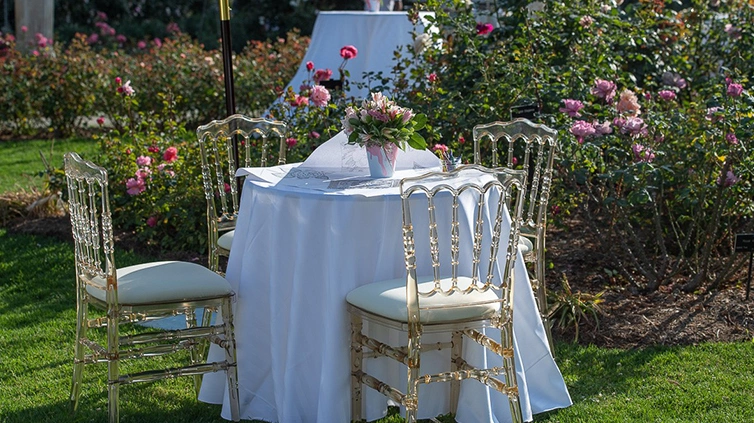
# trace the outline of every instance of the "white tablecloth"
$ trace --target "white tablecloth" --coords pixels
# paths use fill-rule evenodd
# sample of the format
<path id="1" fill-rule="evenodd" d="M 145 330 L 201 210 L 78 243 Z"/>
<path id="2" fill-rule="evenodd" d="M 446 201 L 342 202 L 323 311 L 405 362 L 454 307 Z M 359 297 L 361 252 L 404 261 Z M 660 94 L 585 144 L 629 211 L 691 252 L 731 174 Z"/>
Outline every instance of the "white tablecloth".
<path id="1" fill-rule="evenodd" d="M 340 55 L 340 48 L 346 45 L 354 45 L 358 50 L 358 56 L 348 61 L 345 69 L 350 72 L 350 90 L 347 95 L 363 98 L 369 94 L 369 89 L 358 90 L 354 82 L 363 82 L 363 73 L 369 71 L 377 72 L 382 71 L 384 76 L 389 76 L 393 65 L 393 52 L 400 46 L 413 44 L 411 33 L 415 28 L 409 20 L 407 12 L 380 12 L 334 11 L 332 12 L 320 12 L 317 17 L 307 52 L 296 74 L 289 84 L 297 92 L 308 76 L 306 65 L 308 61 L 313 62 L 315 69 L 332 69 L 334 80 L 339 78 L 338 69 L 343 61 Z M 423 27 L 418 27 L 417 31 L 421 32 Z M 428 12 L 424 12 L 419 16 L 424 16 Z"/>
<path id="2" fill-rule="evenodd" d="M 339 423 L 350 420 L 350 330 L 345 298 L 348 292 L 360 285 L 378 280 L 405 276 L 401 232 L 401 206 L 397 184 L 391 183 L 374 187 L 339 185 L 328 188 L 310 181 L 328 176 L 315 173 L 302 174 L 293 172 L 304 165 L 292 164 L 251 173 L 244 186 L 241 209 L 227 271 L 227 278 L 237 294 L 236 321 L 239 385 L 242 418 L 284 423 L 295 422 Z M 525 418 L 531 419 L 532 414 L 569 406 L 571 401 L 561 375 L 551 355 L 522 260 L 518 260 L 515 275 L 514 318 L 518 381 Z M 456 419 L 462 423 L 499 422 L 510 421 L 507 399 L 474 380 L 462 382 L 460 405 Z M 421 385 L 419 404 L 422 419 L 447 412 L 449 384 Z M 223 404 L 223 417 L 230 418 L 224 374 L 206 374 L 199 400 Z M 405 385 L 406 369 L 387 359 L 365 360 L 366 371 L 400 388 Z M 388 405 L 384 396 L 370 389 L 364 388 L 365 418 L 371 421 L 384 415 Z M 447 370 L 449 351 L 438 351 L 422 355 L 422 374 Z M 365 326 L 369 335 L 397 345 L 405 344 L 406 333 L 392 332 L 380 326 Z M 473 365 L 480 366 L 493 358 L 471 342 L 465 342 L 464 357 Z M 397 170 L 393 181 L 425 170 Z M 292 174 L 273 183 L 257 177 Z M 422 342 L 439 342 L 438 335 L 424 335 Z M 218 348 L 210 351 L 210 361 L 222 354 Z M 364 195 L 365 190 L 382 195 Z"/>

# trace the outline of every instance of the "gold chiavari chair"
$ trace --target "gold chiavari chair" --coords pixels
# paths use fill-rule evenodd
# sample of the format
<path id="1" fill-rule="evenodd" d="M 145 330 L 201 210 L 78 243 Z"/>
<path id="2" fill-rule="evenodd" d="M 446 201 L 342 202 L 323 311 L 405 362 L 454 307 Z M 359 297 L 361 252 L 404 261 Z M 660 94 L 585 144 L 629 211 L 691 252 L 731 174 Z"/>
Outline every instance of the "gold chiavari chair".
<path id="1" fill-rule="evenodd" d="M 287 147 L 286 140 L 287 126 L 284 122 L 257 118 L 251 118 L 237 113 L 222 120 L 215 120 L 196 129 L 200 148 L 203 184 L 207 206 L 209 258 L 209 269 L 220 272 L 219 257 L 229 255 L 238 213 L 239 201 L 238 185 L 236 181 L 236 172 L 239 167 L 259 166 L 264 168 L 272 161 L 276 164 L 285 164 Z M 234 154 L 235 142 L 238 147 L 238 164 Z"/>
<path id="2" fill-rule="evenodd" d="M 524 172 L 507 169 L 490 169 L 468 164 L 450 172 L 435 172 L 402 180 L 400 185 L 406 277 L 363 285 L 347 294 L 347 308 L 351 317 L 352 421 L 360 421 L 362 409 L 362 385 L 375 389 L 406 408 L 406 421 L 416 423 L 419 385 L 436 382 L 450 382 L 450 413 L 457 413 L 461 379 L 475 379 L 507 395 L 514 423 L 522 421 L 516 376 L 513 336 L 513 273 L 517 250 L 524 191 Z M 363 359 L 387 357 L 408 367 L 406 391 L 401 391 L 364 372 Z M 500 362 L 490 368 L 474 368 L 462 358 L 464 338 L 478 343 L 500 356 Z M 407 332 L 407 346 L 390 346 L 366 335 L 362 330 L 364 320 Z M 419 376 L 422 351 L 450 348 L 451 358 L 448 372 Z M 422 335 L 435 332 L 449 333 L 449 342 L 422 346 Z M 500 341 L 487 337 L 481 330 L 484 326 L 499 330 Z"/>
<path id="3" fill-rule="evenodd" d="M 234 295 L 228 282 L 221 275 L 195 263 L 172 261 L 151 262 L 116 269 L 114 257 L 114 247 L 106 170 L 80 158 L 76 153 L 67 153 L 64 158 L 69 197 L 68 203 L 71 220 L 75 252 L 77 325 L 71 396 L 72 408 L 77 409 L 85 364 L 107 363 L 108 420 L 112 423 L 119 421 L 119 390 L 121 385 L 182 376 L 193 376 L 197 393 L 203 373 L 226 371 L 233 421 L 239 420 L 239 410 L 234 329 L 231 300 Z M 181 367 L 167 369 L 163 368 L 127 374 L 121 373 L 120 363 L 125 360 L 144 359 L 176 352 L 188 349 L 191 353 L 191 363 Z M 167 331 L 126 331 L 125 325 L 176 315 L 186 314 L 187 328 Z M 220 362 L 202 363 L 196 349 L 197 343 L 205 340 L 219 344 L 225 350 L 225 360 Z M 194 311 L 197 307 L 221 310 L 223 323 L 206 327 L 197 326 Z M 90 329 L 103 329 L 106 333 L 106 341 L 100 343 L 89 336 Z M 104 311 L 104 317 L 94 317 L 89 314 L 90 306 Z"/>
<path id="4" fill-rule="evenodd" d="M 530 280 L 535 294 L 541 318 L 544 325 L 552 353 L 554 354 L 551 326 L 549 321 L 545 275 L 546 228 L 548 213 L 548 202 L 552 180 L 554 156 L 558 146 L 557 131 L 544 125 L 533 123 L 523 117 L 507 122 L 494 122 L 478 125 L 473 128 L 474 151 L 474 163 L 497 167 L 502 154 L 504 167 L 524 169 L 527 177 L 526 186 L 527 193 L 520 248 L 526 261 L 534 268 L 529 270 Z M 481 154 L 481 145 L 486 140 L 489 144 L 489 154 Z"/>

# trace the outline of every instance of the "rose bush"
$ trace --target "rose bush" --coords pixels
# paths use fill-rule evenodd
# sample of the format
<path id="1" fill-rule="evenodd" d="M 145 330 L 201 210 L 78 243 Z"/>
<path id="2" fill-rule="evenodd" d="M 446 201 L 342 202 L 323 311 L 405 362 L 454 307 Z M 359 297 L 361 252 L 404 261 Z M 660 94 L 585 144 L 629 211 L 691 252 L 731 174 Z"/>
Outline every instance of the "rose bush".
<path id="1" fill-rule="evenodd" d="M 486 13 L 475 9 L 472 3 L 454 0 L 427 0 L 426 8 L 434 12 L 428 29 L 398 55 L 394 70 L 400 77 L 393 95 L 400 103 L 428 116 L 427 138 L 430 144 L 444 143 L 468 162 L 471 158 L 470 132 L 475 124 L 510 119 L 511 106 L 532 104 L 539 110 L 534 119 L 560 130 L 561 147 L 551 203 L 555 219 L 569 213 L 583 213 L 611 258 L 613 269 L 619 269 L 626 283 L 651 290 L 683 276 L 686 290 L 720 286 L 741 268 L 744 259 L 731 254 L 734 233 L 754 230 L 754 208 L 752 197 L 752 147 L 754 108 L 750 89 L 754 75 L 754 10 L 746 1 L 714 2 L 691 1 L 681 4 L 643 1 L 617 5 L 611 2 L 553 1 L 539 8 L 522 1 L 492 1 Z"/>

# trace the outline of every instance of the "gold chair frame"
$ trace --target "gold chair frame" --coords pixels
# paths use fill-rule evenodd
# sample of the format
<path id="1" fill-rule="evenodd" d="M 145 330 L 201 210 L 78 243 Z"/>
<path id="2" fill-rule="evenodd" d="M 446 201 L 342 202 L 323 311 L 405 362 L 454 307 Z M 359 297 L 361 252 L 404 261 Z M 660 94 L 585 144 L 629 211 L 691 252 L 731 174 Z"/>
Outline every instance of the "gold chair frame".
<path id="1" fill-rule="evenodd" d="M 521 233 L 524 237 L 532 239 L 533 249 L 524 256 L 525 262 L 533 264 L 533 272 L 530 271 L 530 279 L 552 354 L 554 355 L 554 348 L 549 317 L 545 276 L 546 229 L 548 212 L 547 208 L 552 181 L 554 156 L 558 148 L 557 131 L 544 125 L 534 123 L 524 118 L 520 118 L 507 122 L 499 121 L 477 125 L 473 129 L 474 153 L 474 164 L 483 164 L 479 145 L 487 138 L 490 144 L 490 166 L 495 167 L 499 166 L 499 144 L 502 144 L 502 153 L 506 156 L 505 167 L 514 168 L 513 160 L 519 153 L 520 164 L 526 173 L 527 195 L 523 225 Z"/>
<path id="2" fill-rule="evenodd" d="M 235 114 L 221 120 L 214 120 L 196 129 L 201 155 L 201 165 L 204 191 L 207 204 L 209 261 L 209 268 L 220 273 L 219 256 L 229 257 L 230 250 L 217 244 L 220 235 L 235 229 L 239 205 L 239 194 L 236 179 L 236 172 L 239 167 L 251 167 L 254 163 L 265 168 L 268 164 L 268 156 L 275 151 L 270 149 L 271 138 L 278 138 L 277 152 L 278 156 L 277 164 L 285 164 L 287 149 L 286 139 L 287 125 L 283 122 Z M 239 160 L 243 160 L 243 166 L 237 165 L 233 152 L 236 141 L 239 148 Z M 252 161 L 255 149 L 260 152 L 256 163 Z M 229 184 L 229 191 L 226 192 L 225 184 Z"/>
<path id="3" fill-rule="evenodd" d="M 71 220 L 75 252 L 76 286 L 76 311 L 77 315 L 75 353 L 70 401 L 74 411 L 78 408 L 84 365 L 100 363 L 108 363 L 108 406 L 109 422 L 114 423 L 119 420 L 119 389 L 121 385 L 184 376 L 193 376 L 197 395 L 201 380 L 201 374 L 226 370 L 232 420 L 239 421 L 239 409 L 232 304 L 233 293 L 222 277 L 202 266 L 187 263 L 193 273 L 205 271 L 208 281 L 227 288 L 227 293 L 220 295 L 213 291 L 204 295 L 177 292 L 168 299 L 157 301 L 140 301 L 126 304 L 119 301 L 119 289 L 118 271 L 115 266 L 113 232 L 108 192 L 108 179 L 106 170 L 80 158 L 76 153 L 67 153 L 64 158 L 69 197 L 68 203 Z M 182 367 L 152 370 L 129 374 L 120 374 L 120 361 L 169 354 L 182 350 L 190 350 L 191 364 Z M 187 329 L 139 333 L 130 335 L 121 334 L 120 325 L 149 321 L 184 313 L 187 321 Z M 195 346 L 203 340 L 214 342 L 225 350 L 225 361 L 204 364 Z M 223 323 L 212 326 L 197 326 L 194 311 L 198 306 L 221 311 Z M 88 337 L 88 329 L 106 329 L 106 342 L 103 346 Z M 89 318 L 89 305 L 106 312 L 104 317 Z M 94 290 L 104 291 L 104 301 L 93 294 Z M 181 262 L 157 262 L 169 267 Z"/>
<path id="4" fill-rule="evenodd" d="M 508 396 L 513 422 L 523 422 L 516 377 L 513 335 L 513 272 L 518 249 L 518 239 L 524 200 L 524 172 L 501 168 L 495 170 L 473 165 L 466 165 L 449 172 L 432 172 L 421 176 L 402 179 L 400 186 L 402 204 L 403 236 L 406 270 L 405 284 L 407 320 L 389 318 L 350 303 L 346 304 L 351 318 L 352 421 L 361 421 L 362 384 L 372 388 L 406 408 L 406 422 L 413 423 L 417 421 L 419 385 L 437 382 L 451 382 L 450 412 L 456 414 L 458 406 L 461 380 L 474 379 Z M 426 282 L 434 281 L 430 291 L 420 291 L 417 277 L 416 248 L 410 202 L 427 201 L 429 245 L 432 278 L 427 277 Z M 459 269 L 459 255 L 461 250 L 459 224 L 459 197 L 466 191 L 473 191 L 477 196 L 473 220 L 472 257 L 471 284 L 466 288 L 459 288 L 458 279 L 463 272 Z M 386 357 L 408 366 L 407 389 L 405 393 L 368 374 L 363 371 L 363 359 Z M 441 287 L 440 263 L 441 259 L 435 198 L 451 196 L 442 200 L 451 202 L 449 245 L 451 284 L 448 290 Z M 436 310 L 477 306 L 492 302 L 497 310 L 493 315 L 467 317 L 460 320 L 429 322 L 422 319 L 420 314 Z M 464 336 L 502 357 L 502 366 L 484 369 L 474 368 L 462 358 Z M 450 372 L 419 376 L 421 351 L 451 348 Z M 364 334 L 362 328 L 365 320 L 408 333 L 408 345 L 399 347 L 390 346 Z M 500 266 L 497 260 L 506 205 L 512 208 L 510 233 L 505 252 L 505 262 Z M 471 181 L 455 187 L 447 182 L 469 171 L 479 172 L 491 176 L 490 181 L 481 185 Z M 422 302 L 434 296 L 450 297 L 455 294 L 464 299 L 454 306 L 423 306 Z M 451 332 L 450 342 L 428 345 L 421 344 L 422 333 Z M 465 298 L 471 293 L 493 292 L 492 299 L 470 302 Z M 501 342 L 497 342 L 480 331 L 484 326 L 500 330 Z M 479 275 L 484 266 L 483 250 L 489 253 L 484 280 Z M 486 221 L 485 207 L 491 217 Z M 491 228 L 485 237 L 485 228 Z M 498 379 L 502 374 L 506 381 Z M 491 195 L 495 191 L 497 198 Z"/>

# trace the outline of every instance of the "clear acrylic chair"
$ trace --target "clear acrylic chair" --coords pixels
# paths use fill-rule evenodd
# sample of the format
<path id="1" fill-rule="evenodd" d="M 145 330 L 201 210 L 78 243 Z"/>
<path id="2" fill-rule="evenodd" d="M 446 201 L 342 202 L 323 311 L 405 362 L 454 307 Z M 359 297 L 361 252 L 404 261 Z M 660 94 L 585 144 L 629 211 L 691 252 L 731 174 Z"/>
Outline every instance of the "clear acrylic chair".
<path id="1" fill-rule="evenodd" d="M 486 164 L 493 167 L 499 166 L 500 156 L 504 157 L 503 166 L 523 169 L 526 173 L 527 196 L 524 214 L 524 222 L 521 229 L 522 243 L 520 247 L 526 262 L 531 263 L 530 278 L 552 353 L 554 354 L 551 326 L 549 321 L 545 277 L 546 228 L 548 212 L 547 208 L 552 179 L 554 155 L 558 146 L 557 131 L 544 125 L 534 123 L 524 118 L 520 118 L 507 122 L 494 122 L 478 125 L 473 128 L 474 164 Z M 481 153 L 482 145 L 486 141 L 485 149 L 486 155 Z"/>
<path id="2" fill-rule="evenodd" d="M 232 306 L 233 293 L 229 284 L 222 276 L 198 264 L 174 261 L 151 262 L 120 268 L 115 268 L 113 232 L 108 193 L 108 180 L 106 170 L 80 158 L 76 153 L 67 153 L 64 158 L 69 198 L 68 203 L 71 220 L 75 254 L 77 323 L 72 386 L 70 398 L 73 410 L 77 409 L 85 364 L 107 363 L 107 382 L 109 422 L 119 421 L 119 388 L 123 385 L 181 376 L 193 376 L 197 393 L 203 373 L 226 371 L 232 419 L 237 422 L 239 414 L 235 343 Z M 166 369 L 162 368 L 126 374 L 121 373 L 120 363 L 125 360 L 142 359 L 181 351 L 190 350 L 191 362 L 183 367 Z M 126 331 L 126 325 L 176 315 L 185 313 L 187 325 L 185 329 L 165 331 Z M 204 364 L 196 350 L 197 343 L 204 340 L 214 342 L 225 350 L 225 361 Z M 197 326 L 194 310 L 198 307 L 220 310 L 223 323 L 206 327 Z M 106 332 L 105 341 L 99 342 L 90 336 L 90 330 L 102 329 Z M 105 312 L 97 315 L 89 315 L 90 306 Z"/>
<path id="3" fill-rule="evenodd" d="M 232 243 L 239 205 L 239 193 L 235 175 L 238 168 L 255 166 L 266 167 L 268 163 L 285 164 L 287 147 L 286 141 L 287 125 L 283 122 L 257 118 L 252 118 L 239 114 L 234 114 L 222 120 L 215 120 L 196 129 L 201 155 L 201 166 L 203 178 L 203 186 L 207 203 L 209 262 L 209 269 L 220 272 L 219 257 L 228 257 Z M 238 158 L 233 154 L 235 142 L 238 146 Z"/>
<path id="4" fill-rule="evenodd" d="M 450 412 L 455 414 L 458 407 L 461 379 L 475 379 L 507 396 L 514 423 L 522 421 L 516 377 L 513 335 L 513 278 L 524 195 L 524 172 L 507 169 L 490 169 L 468 164 L 450 172 L 436 172 L 402 180 L 400 185 L 406 277 L 363 285 L 347 294 L 347 308 L 351 317 L 352 421 L 361 421 L 363 384 L 378 391 L 406 408 L 406 422 L 413 423 L 417 420 L 419 386 L 426 383 L 450 382 Z M 363 359 L 387 357 L 409 367 L 405 393 L 364 372 Z M 478 343 L 501 357 L 489 368 L 474 368 L 462 358 L 464 337 Z M 450 348 L 451 358 L 447 372 L 419 376 L 422 351 L 443 349 Z M 364 320 L 407 332 L 407 345 L 390 346 L 363 333 Z M 422 333 L 448 333 L 448 342 L 422 346 Z M 500 336 L 499 341 L 483 334 L 484 326 Z"/>

